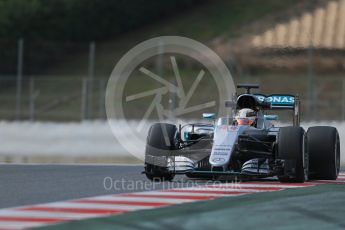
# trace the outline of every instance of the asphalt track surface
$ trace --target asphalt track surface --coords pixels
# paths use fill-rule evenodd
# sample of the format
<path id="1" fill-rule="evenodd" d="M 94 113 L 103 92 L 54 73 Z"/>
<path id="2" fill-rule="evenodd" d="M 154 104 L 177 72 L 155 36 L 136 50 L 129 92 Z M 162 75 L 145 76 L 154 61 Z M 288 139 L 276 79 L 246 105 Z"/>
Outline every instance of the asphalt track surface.
<path id="1" fill-rule="evenodd" d="M 345 211 L 345 176 L 343 172 L 338 182 L 317 181 L 300 184 L 283 184 L 271 180 L 240 183 L 240 187 L 235 187 L 230 183 L 226 184 L 205 185 L 205 181 L 192 181 L 182 177 L 178 177 L 171 183 L 151 183 L 141 174 L 142 166 L 97 166 L 63 165 L 0 165 L 0 208 L 28 205 L 24 207 L 2 209 L 0 220 L 2 227 L 14 227 L 13 229 L 42 226 L 60 222 L 64 217 L 65 223 L 45 227 L 49 229 L 175 229 L 209 229 L 213 227 L 217 229 L 248 229 L 257 226 L 265 226 L 265 229 L 304 229 L 312 226 L 312 229 L 345 229 L 345 222 L 343 215 Z M 76 218 L 69 215 L 80 216 L 90 215 L 90 213 L 107 213 L 99 218 L 89 218 L 79 221 L 68 221 Z M 112 181 L 117 181 L 118 185 L 114 188 Z M 88 199 L 70 200 L 85 197 L 92 197 Z M 141 210 L 150 206 L 158 208 Z M 203 186 L 198 188 L 194 187 L 195 183 Z M 189 200 L 200 200 L 189 204 Z M 109 216 L 110 210 L 114 214 Z"/>
<path id="2" fill-rule="evenodd" d="M 0 208 L 3 208 L 49 202 L 87 197 L 102 195 L 122 193 L 155 190 L 187 186 L 191 186 L 191 181 L 186 181 L 186 178 L 182 176 L 176 177 L 173 183 L 166 182 L 162 183 L 152 183 L 146 179 L 145 175 L 141 174 L 143 170 L 143 166 L 97 165 L 24 165 L 0 164 Z M 199 184 L 205 183 L 202 180 Z M 198 183 L 194 180 L 192 183 Z"/>

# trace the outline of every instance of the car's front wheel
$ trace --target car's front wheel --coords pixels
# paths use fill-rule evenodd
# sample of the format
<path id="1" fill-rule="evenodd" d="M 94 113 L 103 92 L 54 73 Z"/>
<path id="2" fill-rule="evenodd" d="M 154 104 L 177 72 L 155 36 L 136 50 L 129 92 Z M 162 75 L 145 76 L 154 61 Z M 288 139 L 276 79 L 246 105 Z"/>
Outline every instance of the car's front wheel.
<path id="1" fill-rule="evenodd" d="M 156 123 L 151 126 L 147 137 L 147 141 L 145 153 L 145 173 L 148 179 L 155 181 L 170 181 L 174 179 L 174 174 L 168 170 L 167 166 L 169 158 L 169 153 L 177 149 L 178 147 L 177 135 L 178 131 L 176 126 L 171 124 L 163 123 Z"/>
<path id="2" fill-rule="evenodd" d="M 278 178 L 280 182 L 293 182 L 302 183 L 308 179 L 308 164 L 309 166 L 308 154 L 305 150 L 306 143 L 305 140 L 305 133 L 303 128 L 299 127 L 283 127 L 279 129 L 278 138 L 278 158 L 284 160 L 284 166 L 282 175 L 279 175 Z"/>

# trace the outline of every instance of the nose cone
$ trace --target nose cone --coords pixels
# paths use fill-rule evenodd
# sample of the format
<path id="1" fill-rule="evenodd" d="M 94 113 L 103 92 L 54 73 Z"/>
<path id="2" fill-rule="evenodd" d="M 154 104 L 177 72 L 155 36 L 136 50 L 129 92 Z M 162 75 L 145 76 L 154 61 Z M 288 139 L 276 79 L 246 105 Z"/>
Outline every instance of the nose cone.
<path id="1" fill-rule="evenodd" d="M 220 126 L 216 126 L 214 134 L 214 140 L 210 158 L 209 161 L 212 166 L 217 167 L 227 166 L 229 163 L 233 150 L 235 143 L 236 145 L 238 134 L 241 130 L 241 126 L 240 126 L 218 125 Z"/>

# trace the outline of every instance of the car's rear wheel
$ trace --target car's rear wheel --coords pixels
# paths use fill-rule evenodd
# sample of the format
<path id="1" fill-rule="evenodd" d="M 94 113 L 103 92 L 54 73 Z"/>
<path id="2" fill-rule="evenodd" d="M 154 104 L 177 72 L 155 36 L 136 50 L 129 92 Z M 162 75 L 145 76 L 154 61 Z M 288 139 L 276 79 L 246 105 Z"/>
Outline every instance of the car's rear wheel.
<path id="1" fill-rule="evenodd" d="M 310 161 L 310 179 L 336 180 L 338 176 L 340 168 L 340 144 L 339 135 L 337 129 L 333 127 L 325 126 L 318 126 L 316 127 L 310 127 L 307 132 L 308 149 Z"/>
<path id="2" fill-rule="evenodd" d="M 157 123 L 151 126 L 147 137 L 147 141 L 145 153 L 145 173 L 148 179 L 155 181 L 170 181 L 174 179 L 174 174 L 168 171 L 167 167 L 169 156 L 167 155 L 171 151 L 176 150 L 178 146 L 177 135 L 178 130 L 176 126 L 171 124 L 163 123 Z"/>
<path id="3" fill-rule="evenodd" d="M 302 127 L 283 127 L 279 129 L 278 138 L 278 145 L 277 152 L 278 158 L 284 160 L 284 164 L 283 171 L 282 175 L 279 175 L 278 178 L 280 182 L 293 182 L 302 183 L 306 180 L 308 175 L 308 155 L 305 150 L 305 133 Z"/>

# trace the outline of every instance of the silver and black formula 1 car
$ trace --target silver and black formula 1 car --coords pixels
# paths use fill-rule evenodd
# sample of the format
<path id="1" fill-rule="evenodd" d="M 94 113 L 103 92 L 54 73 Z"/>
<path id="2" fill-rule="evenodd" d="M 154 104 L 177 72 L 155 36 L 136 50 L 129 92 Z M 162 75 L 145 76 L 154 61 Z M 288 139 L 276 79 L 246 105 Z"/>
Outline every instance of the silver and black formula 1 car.
<path id="1" fill-rule="evenodd" d="M 245 125 L 237 122 L 236 117 L 224 117 L 216 119 L 214 114 L 203 114 L 203 118 L 214 119 L 210 122 L 181 125 L 178 126 L 166 123 L 156 123 L 151 126 L 148 134 L 145 155 L 145 175 L 152 180 L 172 180 L 176 174 L 184 174 L 191 178 L 203 178 L 214 179 L 223 176 L 227 176 L 238 179 L 262 178 L 276 176 L 282 182 L 303 182 L 309 179 L 335 180 L 339 174 L 340 164 L 340 143 L 337 129 L 329 126 L 318 126 L 308 128 L 307 133 L 300 125 L 300 101 L 298 96 L 277 94 L 267 96 L 260 94 L 253 94 L 249 91 L 259 85 L 241 84 L 237 88 L 245 88 L 247 93 L 236 96 L 234 100 L 226 102 L 226 106 L 232 108 L 236 112 L 246 109 L 254 112 L 255 119 L 253 123 Z M 293 110 L 293 126 L 277 127 L 272 124 L 272 120 L 277 120 L 277 116 L 266 114 L 272 110 Z"/>

